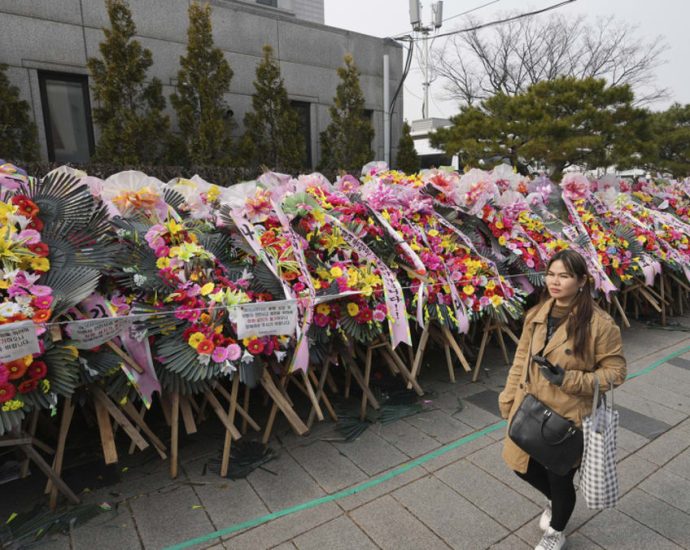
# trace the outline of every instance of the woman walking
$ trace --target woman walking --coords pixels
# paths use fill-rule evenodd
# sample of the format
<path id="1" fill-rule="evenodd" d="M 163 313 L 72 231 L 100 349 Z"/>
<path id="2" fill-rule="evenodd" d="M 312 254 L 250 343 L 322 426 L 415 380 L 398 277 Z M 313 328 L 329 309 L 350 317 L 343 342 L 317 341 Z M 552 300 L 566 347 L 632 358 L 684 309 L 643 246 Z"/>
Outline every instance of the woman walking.
<path id="1" fill-rule="evenodd" d="M 498 398 L 501 414 L 510 423 L 528 393 L 553 411 L 581 428 L 583 418 L 591 413 L 595 376 L 598 380 L 602 392 L 608 390 L 610 381 L 617 387 L 626 379 L 626 362 L 623 356 L 620 330 L 609 315 L 595 304 L 591 294 L 590 278 L 584 258 L 576 252 L 566 249 L 554 255 L 547 266 L 545 299 L 527 313 L 514 361 L 509 372 L 505 388 Z M 541 465 L 506 436 L 503 451 L 503 457 L 508 466 L 519 476 L 541 492 L 549 500 L 539 522 L 544 534 L 535 550 L 559 550 L 565 546 L 565 528 L 574 508 L 576 498 L 573 479 L 580 462 L 579 458 L 572 463 L 573 467 L 564 475 L 559 475 Z M 551 368 L 539 357 L 534 361 L 535 356 L 546 357 Z"/>

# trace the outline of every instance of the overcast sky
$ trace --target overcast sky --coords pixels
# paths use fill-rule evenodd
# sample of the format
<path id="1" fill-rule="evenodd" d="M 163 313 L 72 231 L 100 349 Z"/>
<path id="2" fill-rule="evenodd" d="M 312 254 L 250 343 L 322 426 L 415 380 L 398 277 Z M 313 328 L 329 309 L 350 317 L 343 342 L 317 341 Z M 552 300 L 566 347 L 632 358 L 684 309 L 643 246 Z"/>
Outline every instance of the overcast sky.
<path id="1" fill-rule="evenodd" d="M 662 34 L 669 46 L 664 55 L 666 63 L 657 69 L 660 87 L 668 88 L 671 94 L 670 101 L 650 106 L 656 109 L 666 108 L 672 101 L 690 104 L 690 2 L 682 0 L 579 0 L 549 13 L 559 12 L 566 15 L 586 14 L 593 16 L 612 15 L 638 26 L 640 37 L 647 42 Z M 325 24 L 382 37 L 395 35 L 410 31 L 408 0 L 325 0 Z M 473 16 L 484 22 L 503 16 L 508 12 L 514 13 L 535 10 L 554 4 L 558 0 L 532 0 L 528 3 L 520 0 L 500 0 L 491 5 L 473 12 Z M 409 120 L 420 119 L 422 114 L 422 80 L 416 60 L 404 87 L 404 117 Z M 447 118 L 458 112 L 457 103 L 445 99 L 442 81 L 435 81 L 431 87 L 430 115 Z M 444 0 L 444 19 L 487 3 L 491 0 Z M 431 0 L 422 0 L 424 24 L 431 20 Z M 445 23 L 441 31 L 452 30 L 462 24 L 462 17 Z"/>

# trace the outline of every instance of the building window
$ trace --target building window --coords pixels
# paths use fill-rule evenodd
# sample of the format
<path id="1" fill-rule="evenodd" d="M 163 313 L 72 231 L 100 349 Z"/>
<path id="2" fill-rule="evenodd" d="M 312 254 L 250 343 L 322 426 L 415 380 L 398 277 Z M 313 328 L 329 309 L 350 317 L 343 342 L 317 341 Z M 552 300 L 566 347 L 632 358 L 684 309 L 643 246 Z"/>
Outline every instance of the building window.
<path id="1" fill-rule="evenodd" d="M 305 145 L 305 156 L 303 160 L 303 167 L 311 169 L 313 165 L 312 162 L 312 151 L 311 128 L 311 105 L 309 102 L 295 101 L 291 101 L 291 105 L 298 115 L 299 123 L 299 130 L 304 139 Z"/>
<path id="2" fill-rule="evenodd" d="M 87 162 L 94 150 L 94 139 L 91 118 L 87 76 L 70 74 L 39 71 L 39 82 L 49 160 L 53 162 Z"/>
<path id="3" fill-rule="evenodd" d="M 277 0 L 256 0 L 257 5 L 258 4 L 267 6 L 277 8 Z"/>

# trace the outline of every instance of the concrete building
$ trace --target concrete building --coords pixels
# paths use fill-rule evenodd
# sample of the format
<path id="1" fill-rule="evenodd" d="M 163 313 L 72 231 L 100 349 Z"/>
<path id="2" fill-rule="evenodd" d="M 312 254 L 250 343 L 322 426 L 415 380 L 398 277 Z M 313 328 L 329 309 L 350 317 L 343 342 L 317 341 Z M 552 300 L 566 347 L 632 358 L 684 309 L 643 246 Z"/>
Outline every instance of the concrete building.
<path id="1" fill-rule="evenodd" d="M 383 53 L 390 55 L 390 93 L 397 87 L 402 71 L 402 49 L 397 43 L 324 25 L 324 0 L 211 0 L 214 43 L 222 49 L 234 72 L 227 102 L 238 124 L 237 133 L 241 135 L 243 115 L 250 109 L 256 65 L 260 62 L 263 44 L 271 44 L 279 62 L 289 96 L 300 113 L 307 144 L 308 165 L 316 166 L 320 159 L 319 133 L 329 124 L 328 109 L 332 102 L 339 79 L 336 72 L 346 53 L 351 53 L 360 72 L 367 112 L 373 122 L 376 134 L 372 146 L 377 159 L 383 159 Z M 8 65 L 8 78 L 20 89 L 22 98 L 29 102 L 38 128 L 42 157 L 59 162 L 82 162 L 88 159 L 98 138 L 98 130 L 91 122 L 90 107 L 93 103 L 88 84 L 87 58 L 99 55 L 98 47 L 104 36 L 101 28 L 109 26 L 104 0 L 0 0 L 0 62 Z M 154 63 L 148 75 L 162 80 L 166 97 L 173 92 L 180 59 L 186 52 L 189 0 L 128 0 L 141 44 L 152 51 Z M 402 122 L 402 103 L 400 99 L 392 116 L 391 143 L 397 144 Z M 174 114 L 168 102 L 169 111 L 174 121 Z"/>
<path id="2" fill-rule="evenodd" d="M 442 151 L 431 146 L 430 141 L 430 134 L 439 129 L 448 127 L 452 125 L 450 120 L 439 118 L 427 118 L 412 121 L 410 134 L 413 139 L 416 150 L 420 158 L 421 168 L 427 168 L 436 167 L 444 165 L 450 165 L 458 170 L 458 157 L 454 155 L 451 159 Z"/>

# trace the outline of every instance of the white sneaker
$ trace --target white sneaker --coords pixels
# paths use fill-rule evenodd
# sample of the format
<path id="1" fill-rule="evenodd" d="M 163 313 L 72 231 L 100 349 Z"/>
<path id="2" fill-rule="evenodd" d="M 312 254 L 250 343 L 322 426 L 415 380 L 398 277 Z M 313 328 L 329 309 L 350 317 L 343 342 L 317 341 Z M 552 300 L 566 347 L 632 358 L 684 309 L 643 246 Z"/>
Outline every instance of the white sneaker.
<path id="1" fill-rule="evenodd" d="M 547 504 L 540 518 L 539 522 L 539 526 L 542 531 L 546 531 L 550 526 L 552 515 L 552 508 L 551 501 L 547 501 Z"/>
<path id="2" fill-rule="evenodd" d="M 535 550 L 560 550 L 566 547 L 566 538 L 563 532 L 555 530 L 549 526 L 544 533 L 540 542 L 535 548 Z"/>

